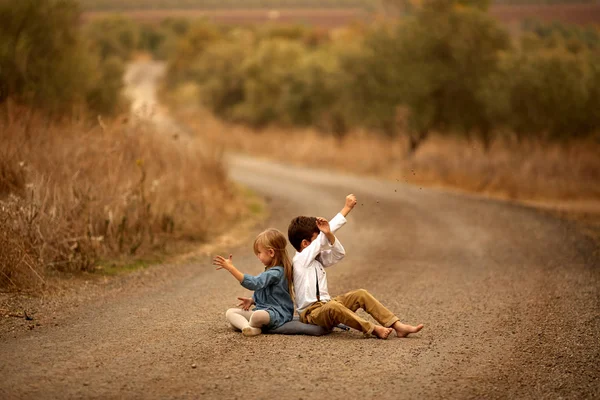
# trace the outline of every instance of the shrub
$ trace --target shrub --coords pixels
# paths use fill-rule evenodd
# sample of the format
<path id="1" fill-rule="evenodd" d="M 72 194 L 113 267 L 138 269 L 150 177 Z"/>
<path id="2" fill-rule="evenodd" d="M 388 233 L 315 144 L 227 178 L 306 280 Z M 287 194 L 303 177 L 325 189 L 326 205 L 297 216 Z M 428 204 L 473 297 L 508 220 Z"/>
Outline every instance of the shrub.
<path id="1" fill-rule="evenodd" d="M 41 283 L 49 271 L 78 271 L 91 269 L 100 258 L 144 258 L 158 251 L 162 252 L 178 240 L 202 240 L 219 228 L 238 210 L 235 195 L 231 192 L 219 153 L 191 141 L 184 145 L 169 136 L 156 134 L 143 125 L 131 126 L 117 122 L 113 125 L 91 127 L 85 123 L 49 124 L 40 115 L 26 111 L 8 111 L 11 118 L 0 121 L 0 206 L 0 222 L 3 228 L 0 237 L 0 287 L 23 288 Z"/>
<path id="2" fill-rule="evenodd" d="M 515 54 L 507 63 L 507 80 L 506 85 L 509 95 L 510 108 L 507 117 L 511 128 L 521 137 L 528 135 L 544 136 L 551 139 L 565 139 L 586 136 L 594 132 L 598 125 L 598 110 L 600 106 L 598 102 L 598 67 L 589 54 L 574 54 L 562 49 L 544 50 L 532 53 Z"/>
<path id="3" fill-rule="evenodd" d="M 70 113 L 73 108 L 83 105 L 99 108 L 92 111 L 109 113 L 116 110 L 121 99 L 119 93 L 121 87 L 119 74 L 123 71 L 112 61 L 106 62 L 87 46 L 78 29 L 79 11 L 75 2 L 71 0 L 24 0 L 16 2 L 5 0 L 0 0 L 0 103 L 12 98 L 19 103 L 43 110 L 57 117 Z M 103 92 L 101 102 L 97 93 L 99 89 Z M 87 105 L 87 100 L 93 100 Z"/>

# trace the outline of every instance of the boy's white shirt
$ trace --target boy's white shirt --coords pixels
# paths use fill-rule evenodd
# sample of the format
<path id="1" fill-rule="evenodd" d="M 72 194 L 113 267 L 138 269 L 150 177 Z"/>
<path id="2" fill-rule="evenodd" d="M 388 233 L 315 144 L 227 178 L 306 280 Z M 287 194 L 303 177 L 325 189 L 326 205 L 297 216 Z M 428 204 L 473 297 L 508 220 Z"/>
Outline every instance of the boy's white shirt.
<path id="1" fill-rule="evenodd" d="M 298 313 L 302 312 L 309 306 L 317 301 L 316 288 L 316 280 L 318 275 L 320 301 L 331 301 L 327 286 L 327 278 L 324 268 L 330 267 L 345 257 L 345 249 L 337 238 L 332 246 L 326 236 L 321 231 L 316 239 L 307 247 L 300 252 L 296 252 L 293 258 L 293 267 L 295 300 Z M 346 219 L 342 214 L 338 213 L 329 223 L 331 231 L 333 234 L 346 223 Z"/>

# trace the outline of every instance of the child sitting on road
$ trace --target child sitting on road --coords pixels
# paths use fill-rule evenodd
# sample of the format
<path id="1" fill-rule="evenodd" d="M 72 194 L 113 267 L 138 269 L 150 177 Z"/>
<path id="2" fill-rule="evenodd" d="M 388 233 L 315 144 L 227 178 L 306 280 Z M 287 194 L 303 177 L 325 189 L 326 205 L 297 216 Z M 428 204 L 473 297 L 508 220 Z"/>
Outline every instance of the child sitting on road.
<path id="1" fill-rule="evenodd" d="M 241 272 L 232 264 L 232 255 L 227 259 L 221 256 L 216 256 L 212 263 L 220 269 L 226 269 L 247 289 L 255 291 L 252 298 L 238 298 L 241 302 L 242 309 L 234 308 L 227 310 L 226 317 L 232 326 L 242 331 L 244 336 L 255 336 L 260 334 L 263 330 L 268 331 L 279 327 L 292 320 L 294 307 L 291 295 L 292 291 L 292 265 L 286 250 L 287 241 L 282 233 L 275 229 L 267 229 L 256 237 L 254 244 L 254 252 L 265 267 L 265 271 L 257 276 L 252 276 Z M 250 312 L 249 308 L 254 304 L 256 309 Z"/>
<path id="2" fill-rule="evenodd" d="M 336 297 L 332 299 L 328 293 L 327 278 L 324 268 L 334 265 L 345 256 L 345 250 L 333 233 L 346 223 L 346 217 L 356 204 L 356 197 L 351 194 L 346 197 L 345 207 L 329 222 L 322 218 L 300 216 L 293 219 L 288 227 L 288 239 L 297 252 L 293 258 L 293 281 L 296 305 L 302 322 L 316 325 L 330 329 L 340 323 L 361 331 L 366 334 L 374 334 L 377 338 L 385 339 L 395 330 L 397 337 L 405 337 L 422 329 L 423 325 L 414 326 L 402 324 L 399 319 L 368 292 L 362 288 Z M 360 307 L 364 310 L 383 326 L 376 325 L 361 318 L 355 313 Z"/>

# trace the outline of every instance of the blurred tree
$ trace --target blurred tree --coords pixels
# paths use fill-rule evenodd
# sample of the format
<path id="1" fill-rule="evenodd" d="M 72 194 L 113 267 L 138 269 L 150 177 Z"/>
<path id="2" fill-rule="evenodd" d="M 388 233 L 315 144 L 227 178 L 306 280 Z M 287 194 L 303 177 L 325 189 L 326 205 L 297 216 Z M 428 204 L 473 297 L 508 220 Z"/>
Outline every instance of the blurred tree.
<path id="1" fill-rule="evenodd" d="M 45 0 L 41 1 L 31 0 L 24 0 L 16 2 L 8 0 L 0 0 L 0 80 L 4 88 L 4 98 L 11 96 L 31 104 L 42 105 L 59 110 L 63 105 L 72 103 L 84 91 L 85 81 L 81 80 L 80 68 L 77 61 L 78 41 L 76 28 L 79 12 L 75 2 L 67 0 Z"/>
<path id="2" fill-rule="evenodd" d="M 534 136 L 562 140 L 589 135 L 600 126 L 600 109 L 598 83 L 598 60 L 588 54 L 573 54 L 564 49 L 557 49 L 528 53 L 516 54 L 509 59 L 506 65 L 507 71 L 505 75 L 510 107 L 505 118 L 519 138 Z"/>
<path id="3" fill-rule="evenodd" d="M 287 40 L 275 39 L 269 39 L 259 43 L 257 48 L 249 56 L 244 63 L 243 68 L 245 79 L 244 84 L 245 102 L 235 110 L 235 118 L 246 122 L 256 127 L 277 121 L 286 120 L 286 110 L 281 101 L 284 94 L 288 91 L 291 84 L 294 69 L 306 51 L 301 43 Z"/>
<path id="4" fill-rule="evenodd" d="M 180 83 L 187 81 L 193 80 L 197 78 L 189 74 L 193 69 L 192 67 L 205 50 L 212 44 L 217 41 L 223 39 L 222 34 L 216 26 L 206 21 L 198 21 L 191 26 L 185 35 L 178 40 L 177 44 L 172 56 L 168 61 L 167 72 L 167 83 L 170 87 L 174 87 Z"/>
<path id="5" fill-rule="evenodd" d="M 240 43 L 232 42 L 225 42 L 218 45 L 209 46 L 202 54 L 194 65 L 194 75 L 200 87 L 200 99 L 203 105 L 222 118 L 230 120 L 234 118 L 235 110 L 242 105 L 245 99 L 243 64 L 249 53 L 249 48 Z"/>
<path id="6" fill-rule="evenodd" d="M 353 98 L 361 100 L 355 111 L 368 125 L 377 126 L 392 135 L 397 131 L 399 119 L 407 119 L 410 152 L 414 152 L 432 129 L 447 131 L 456 130 L 467 133 L 477 133 L 487 148 L 491 140 L 492 116 L 486 108 L 485 89 L 488 80 L 492 78 L 498 69 L 498 57 L 501 51 L 509 49 L 508 37 L 487 14 L 473 8 L 448 6 L 447 2 L 428 2 L 411 17 L 403 21 L 394 29 L 381 29 L 368 36 L 365 46 L 368 51 L 363 60 L 343 63 L 345 69 L 355 70 L 363 78 L 357 81 Z M 402 105 L 408 106 L 408 111 L 398 107 Z"/>
<path id="7" fill-rule="evenodd" d="M 114 56 L 118 57 L 122 60 L 128 60 L 132 55 L 132 53 L 140 47 L 140 28 L 138 24 L 130 18 L 118 15 L 92 21 L 89 25 L 85 27 L 85 35 L 103 59 Z"/>
<path id="8" fill-rule="evenodd" d="M 90 91 L 105 84 L 102 79 L 108 76 L 102 70 L 103 66 L 96 54 L 87 47 L 87 43 L 82 39 L 78 28 L 79 12 L 76 2 L 69 0 L 21 0 L 17 2 L 6 0 L 0 0 L 0 87 L 2 91 L 0 102 L 10 97 L 23 104 L 43 109 L 58 116 L 69 111 L 73 106 L 85 104 L 89 97 Z M 112 88 L 117 91 L 110 96 L 113 100 L 119 97 L 120 85 L 109 85 L 104 88 L 105 92 Z M 117 103 L 110 105 L 105 102 L 101 110 L 106 111 L 114 109 Z M 113 72 L 110 79 L 121 80 L 121 76 L 116 77 L 114 69 L 108 68 Z"/>
<path id="9" fill-rule="evenodd" d="M 122 97 L 122 91 L 124 87 L 123 77 L 125 70 L 125 66 L 122 60 L 115 55 L 104 60 L 97 60 L 97 66 L 92 77 L 88 77 L 91 83 L 90 88 L 87 93 L 87 103 L 91 109 L 102 114 L 111 114 L 118 109 L 123 104 Z"/>

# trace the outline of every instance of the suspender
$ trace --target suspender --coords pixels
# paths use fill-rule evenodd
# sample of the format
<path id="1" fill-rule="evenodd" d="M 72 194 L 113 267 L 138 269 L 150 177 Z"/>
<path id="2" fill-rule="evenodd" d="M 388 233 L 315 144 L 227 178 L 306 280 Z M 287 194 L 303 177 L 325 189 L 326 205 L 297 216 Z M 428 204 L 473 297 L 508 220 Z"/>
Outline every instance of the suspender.
<path id="1" fill-rule="evenodd" d="M 316 287 L 317 295 L 316 293 L 317 299 L 317 301 L 320 302 L 320 293 L 318 279 L 318 275 L 317 271 L 318 267 L 315 268 L 316 282 Z"/>

